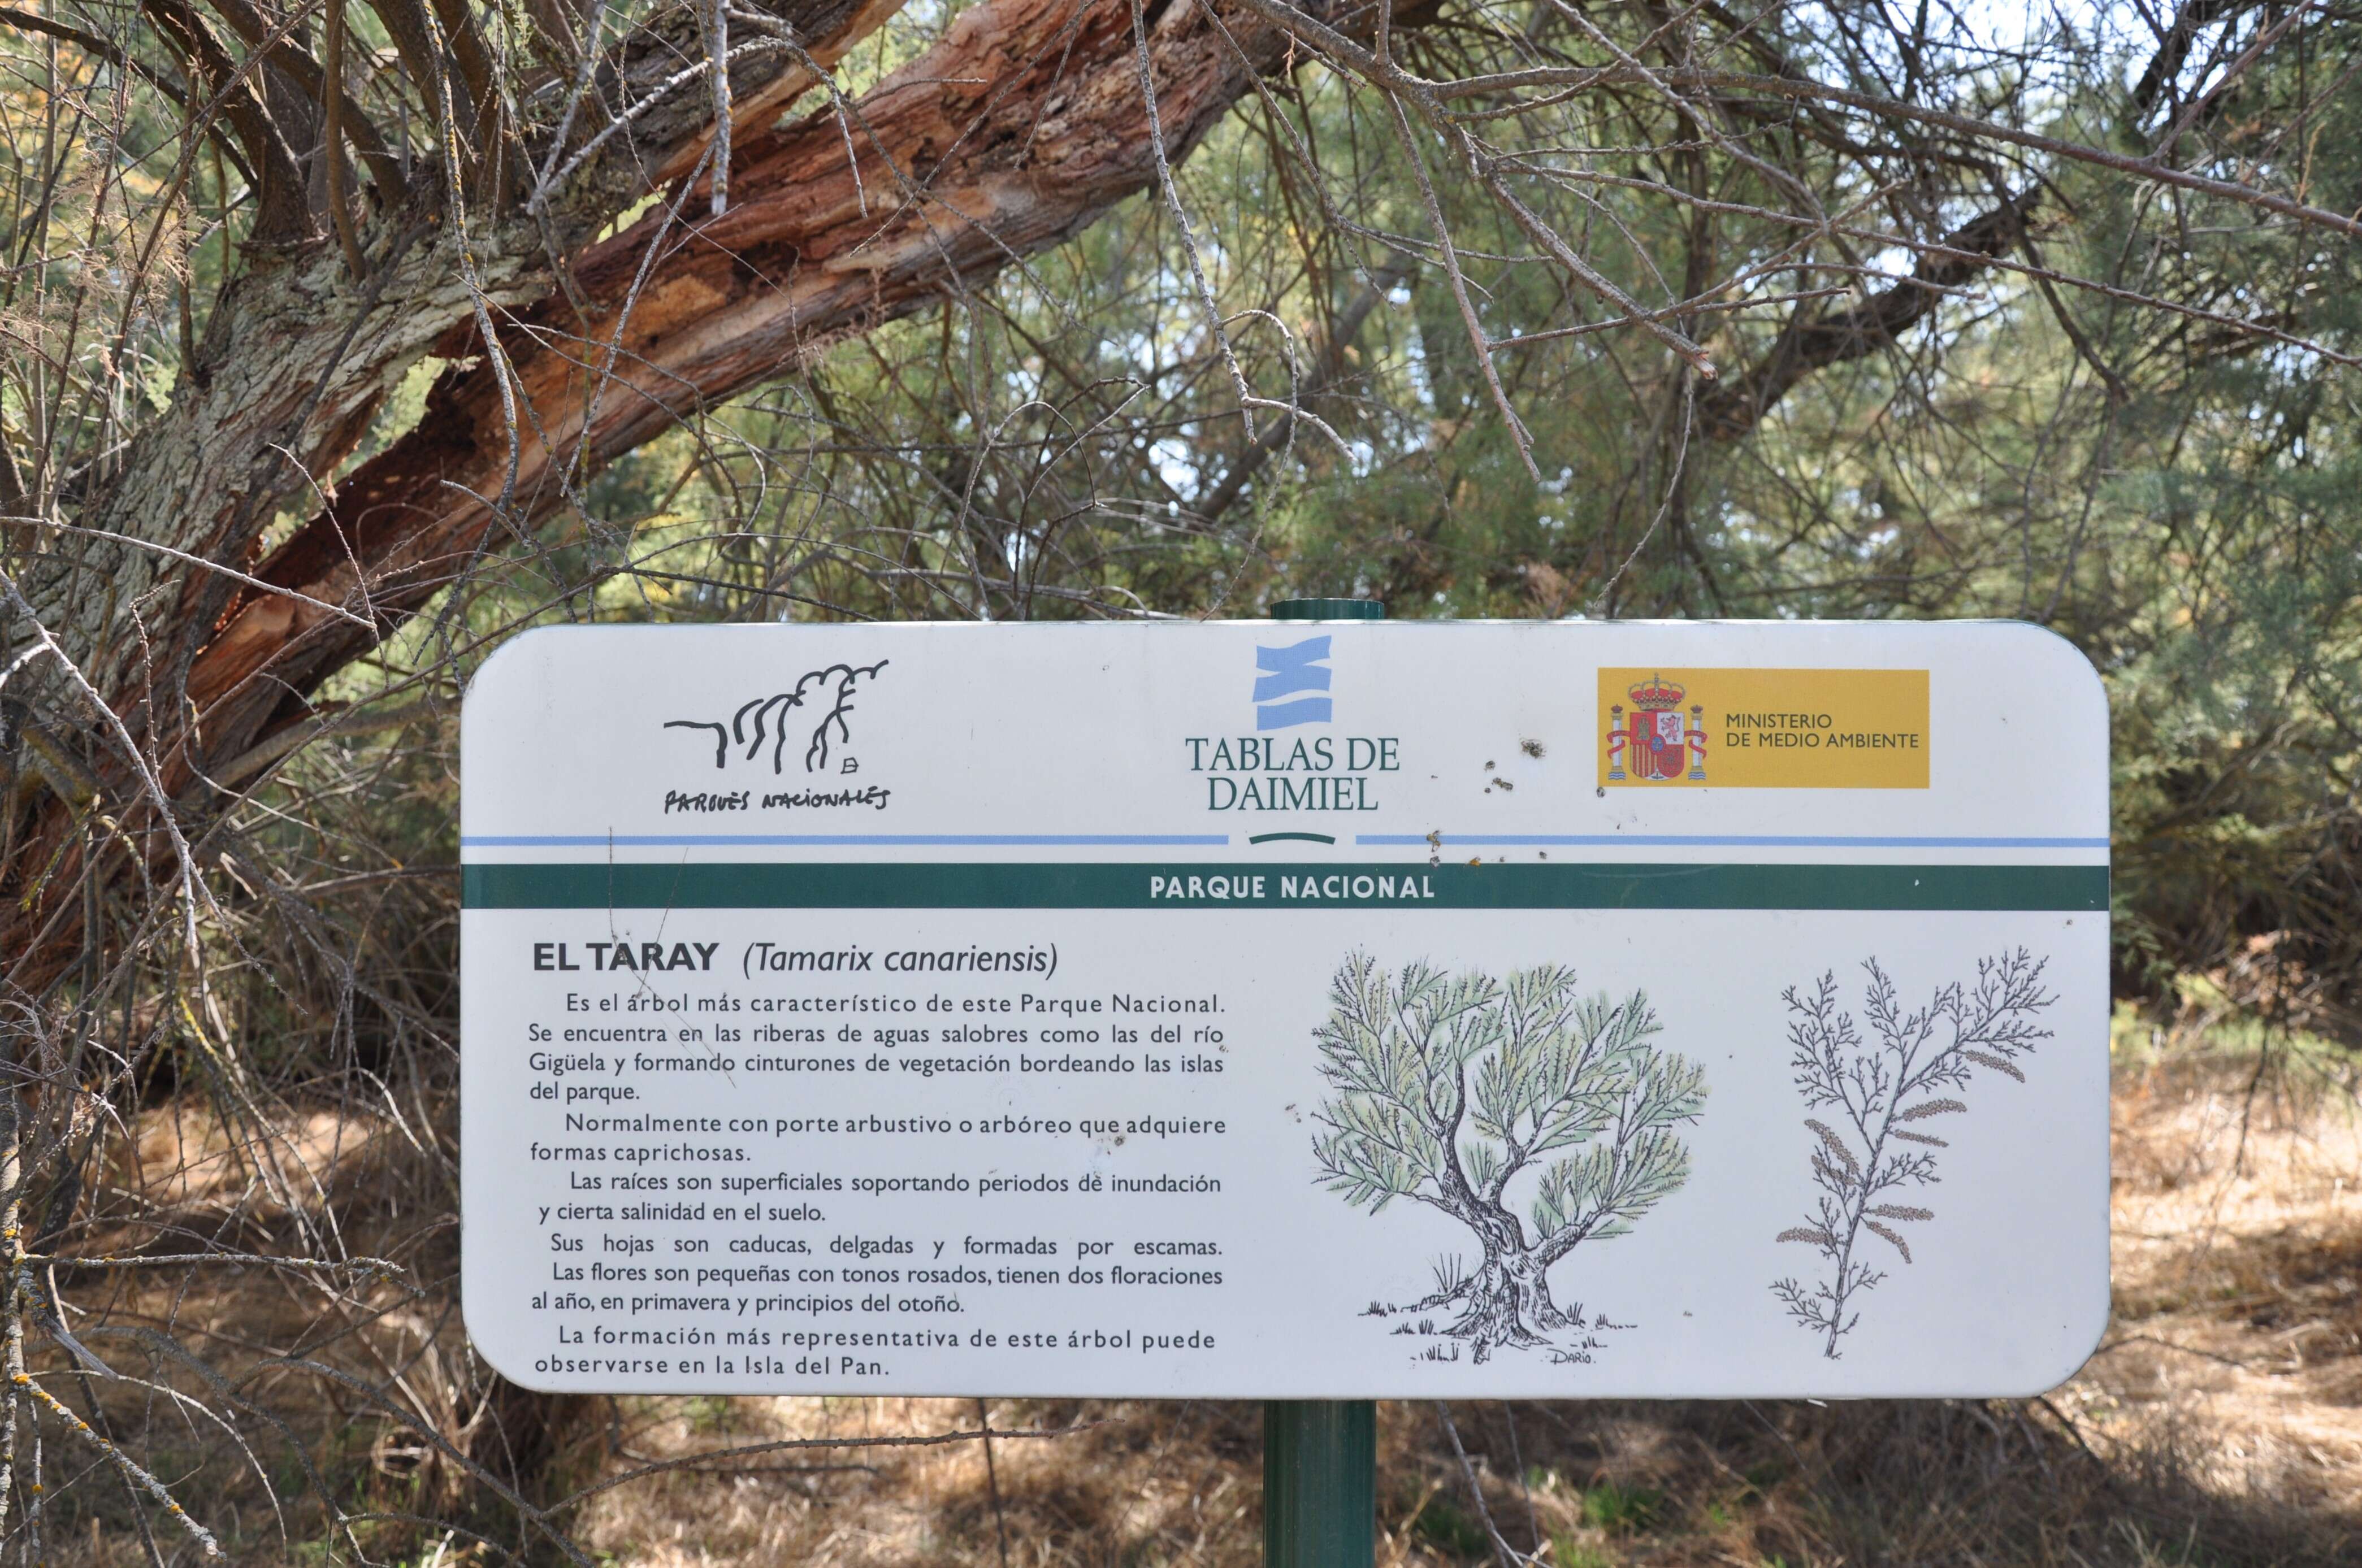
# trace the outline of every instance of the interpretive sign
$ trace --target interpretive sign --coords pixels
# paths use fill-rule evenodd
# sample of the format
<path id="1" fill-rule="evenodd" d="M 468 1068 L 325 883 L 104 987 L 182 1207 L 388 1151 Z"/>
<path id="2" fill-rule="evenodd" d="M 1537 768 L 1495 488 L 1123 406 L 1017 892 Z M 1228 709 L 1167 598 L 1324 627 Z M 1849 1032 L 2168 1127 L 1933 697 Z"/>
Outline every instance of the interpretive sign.
<path id="1" fill-rule="evenodd" d="M 2092 668 L 2064 641 L 2014 623 L 1236 623 L 555 629 L 518 638 L 478 675 L 463 714 L 463 1303 L 477 1345 L 514 1381 L 555 1390 L 1319 1398 L 2011 1394 L 2062 1381 L 2096 1343 L 2107 1308 L 2108 810 L 2105 699 Z"/>

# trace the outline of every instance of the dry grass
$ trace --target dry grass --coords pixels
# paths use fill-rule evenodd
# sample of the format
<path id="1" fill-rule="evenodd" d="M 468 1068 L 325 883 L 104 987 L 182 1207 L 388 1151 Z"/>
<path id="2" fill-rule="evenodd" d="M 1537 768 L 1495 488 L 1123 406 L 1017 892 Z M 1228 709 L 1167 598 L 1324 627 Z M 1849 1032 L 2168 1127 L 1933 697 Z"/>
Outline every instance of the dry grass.
<path id="1" fill-rule="evenodd" d="M 2073 1568 L 2362 1563 L 2362 1121 L 2345 1094 L 2287 1063 L 2258 1075 L 2256 1058 L 2187 1055 L 2121 1069 L 2115 1103 L 2116 1318 L 2102 1353 L 2049 1401 L 1898 1404 L 1466 1404 L 1451 1407 L 1483 1509 L 1433 1405 L 1382 1406 L 1381 1563 L 1449 1564 L 1495 1560 L 1486 1514 L 1510 1548 L 1563 1568 L 1609 1565 L 1991 1564 Z M 339 1213 L 350 1248 L 403 1254 L 426 1294 L 324 1318 L 298 1283 L 243 1274 L 202 1295 L 126 1292 L 115 1321 L 173 1324 L 287 1420 L 347 1508 L 426 1512 L 451 1507 L 466 1489 L 427 1446 L 312 1379 L 263 1367 L 264 1347 L 295 1346 L 401 1389 L 415 1417 L 488 1462 L 524 1431 L 535 1497 L 546 1503 L 640 1467 L 764 1442 L 973 1430 L 986 1413 L 976 1400 L 833 1399 L 485 1401 L 449 1310 L 449 1227 L 392 1206 L 434 1187 L 441 1163 L 389 1121 L 289 1118 L 281 1169 L 259 1170 L 200 1116 L 157 1112 L 111 1179 L 142 1192 L 158 1224 L 232 1233 L 311 1203 Z M 794 1563 L 1037 1568 L 1181 1563 L 1235 1568 L 1260 1562 L 1260 1428 L 1252 1405 L 1005 1400 L 989 1407 L 991 1425 L 1060 1432 L 924 1448 L 793 1448 L 694 1462 L 597 1493 L 567 1510 L 578 1538 L 614 1568 Z M 241 1563 L 318 1563 L 348 1557 L 281 1545 L 253 1465 L 191 1432 L 185 1474 L 209 1518 L 237 1522 Z M 53 1531 L 58 1563 L 146 1561 L 127 1515 L 90 1494 Z M 506 1560 L 502 1552 L 391 1523 L 369 1536 L 377 1561 L 442 1568 Z M 477 1505 L 474 1527 L 546 1563 L 512 1512 Z M 281 1491 L 302 1491 L 301 1469 L 257 1446 Z M 291 1508 L 290 1531 L 318 1541 L 316 1508 Z"/>
<path id="2" fill-rule="evenodd" d="M 2102 1354 L 2051 1401 L 1901 1405 L 1462 1405 L 1451 1409 L 1495 1522 L 1510 1547 L 1571 1568 L 1605 1564 L 2314 1564 L 2362 1558 L 2362 1135 L 2351 1102 L 2314 1079 L 2197 1055 L 2123 1070 L 2116 1097 L 2116 1319 Z M 834 1456 L 866 1470 L 796 1475 L 672 1474 L 604 1495 L 580 1519 L 588 1540 L 630 1565 L 968 1563 L 1015 1568 L 1171 1563 L 1242 1568 L 1260 1560 L 1260 1427 L 1252 1407 L 1008 1402 L 992 1408 L 996 1426 L 1101 1423 L 1069 1437 L 995 1443 L 990 1475 L 979 1446 Z M 768 1439 L 974 1427 L 974 1401 L 783 1400 L 637 1403 L 623 1414 L 630 1456 L 647 1460 Z M 1435 1409 L 1388 1404 L 1382 1414 L 1382 1563 L 1481 1562 L 1496 1552 Z"/>
<path id="3" fill-rule="evenodd" d="M 2104 1349 L 2061 1402 L 2124 1442 L 2179 1446 L 2194 1479 L 2221 1493 L 2269 1498 L 2294 1508 L 2331 1511 L 2362 1507 L 2362 1116 L 2350 1098 L 2281 1060 L 2260 1071 L 2253 1061 L 2203 1058 L 2169 1060 L 2121 1075 L 2115 1098 L 2114 1270 L 2117 1318 Z"/>

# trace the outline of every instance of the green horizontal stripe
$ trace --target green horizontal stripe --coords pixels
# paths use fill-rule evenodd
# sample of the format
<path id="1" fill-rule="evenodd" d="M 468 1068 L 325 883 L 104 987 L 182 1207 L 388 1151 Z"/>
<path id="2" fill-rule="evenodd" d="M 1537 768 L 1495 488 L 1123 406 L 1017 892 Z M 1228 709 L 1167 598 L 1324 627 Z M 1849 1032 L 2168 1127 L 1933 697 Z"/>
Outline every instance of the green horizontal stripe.
<path id="1" fill-rule="evenodd" d="M 463 906 L 482 909 L 624 908 L 1090 908 L 1423 907 L 1529 909 L 1764 909 L 2103 911 L 2108 907 L 2109 872 L 2106 866 L 1736 864 L 1418 864 L 893 863 L 469 864 L 463 869 Z M 1152 877 L 1177 877 L 1262 886 L 1261 897 L 1152 896 Z M 1319 894 L 1288 895 L 1288 880 L 1311 880 Z M 1379 895 L 1379 878 L 1395 883 L 1395 896 Z"/>

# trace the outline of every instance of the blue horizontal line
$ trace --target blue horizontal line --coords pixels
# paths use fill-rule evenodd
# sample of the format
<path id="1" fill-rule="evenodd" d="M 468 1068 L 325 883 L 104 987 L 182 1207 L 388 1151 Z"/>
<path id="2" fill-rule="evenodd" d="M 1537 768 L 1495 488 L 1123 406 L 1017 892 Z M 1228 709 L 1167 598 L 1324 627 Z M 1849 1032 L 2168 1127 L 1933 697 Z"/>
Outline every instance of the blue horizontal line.
<path id="1" fill-rule="evenodd" d="M 1438 835 L 1434 839 L 1421 834 L 1365 834 L 1355 836 L 1356 845 L 1376 846 L 1453 845 L 1473 847 L 1609 846 L 1694 846 L 1804 848 L 1997 849 L 2105 850 L 2111 846 L 2109 838 L 2050 837 L 1722 835 L 1617 834 Z"/>
<path id="2" fill-rule="evenodd" d="M 461 848 L 743 847 L 846 846 L 1223 846 L 1231 841 L 1226 834 L 1121 835 L 1118 834 L 857 834 L 756 835 L 502 835 L 462 836 Z"/>

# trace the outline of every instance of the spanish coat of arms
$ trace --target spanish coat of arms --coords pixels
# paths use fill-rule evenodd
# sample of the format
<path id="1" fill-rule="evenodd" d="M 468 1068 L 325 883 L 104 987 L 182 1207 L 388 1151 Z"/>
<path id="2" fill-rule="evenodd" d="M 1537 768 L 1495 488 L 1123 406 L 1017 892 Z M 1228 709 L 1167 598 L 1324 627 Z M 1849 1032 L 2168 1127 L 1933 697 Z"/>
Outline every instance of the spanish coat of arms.
<path id="1" fill-rule="evenodd" d="M 1628 717 L 1624 704 L 1611 704 L 1606 738 L 1609 780 L 1672 781 L 1685 778 L 1691 782 L 1705 782 L 1706 742 L 1702 704 L 1690 704 L 1685 714 L 1682 706 L 1686 688 L 1659 674 L 1627 688 L 1633 707 Z"/>

